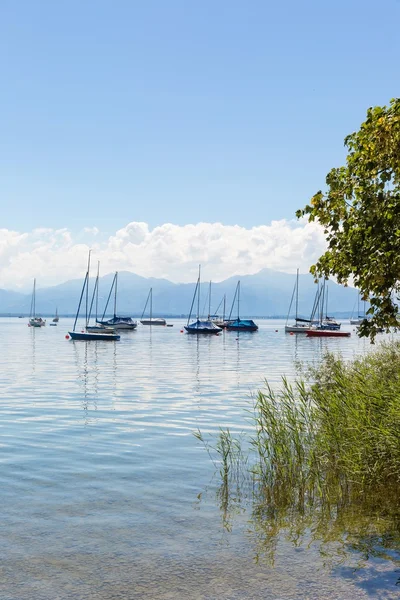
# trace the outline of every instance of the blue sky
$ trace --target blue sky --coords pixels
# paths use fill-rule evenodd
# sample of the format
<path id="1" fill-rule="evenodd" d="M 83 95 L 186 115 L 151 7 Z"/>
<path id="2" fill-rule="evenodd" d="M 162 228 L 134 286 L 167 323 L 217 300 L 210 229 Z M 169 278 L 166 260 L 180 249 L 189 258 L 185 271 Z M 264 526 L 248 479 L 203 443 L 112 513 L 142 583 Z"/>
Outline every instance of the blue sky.
<path id="1" fill-rule="evenodd" d="M 3 0 L 0 5 L 0 67 L 2 86 L 0 97 L 0 166 L 2 227 L 25 232 L 35 227 L 68 227 L 73 232 L 92 225 L 109 234 L 131 221 L 145 221 L 152 227 L 168 222 L 181 225 L 203 221 L 250 227 L 267 223 L 275 219 L 289 218 L 323 185 L 327 171 L 344 160 L 343 137 L 358 127 L 369 105 L 384 104 L 399 93 L 400 37 L 400 4 L 399 0 L 295 1 L 284 2 L 221 0 L 196 2 L 172 0 L 62 1 Z"/>

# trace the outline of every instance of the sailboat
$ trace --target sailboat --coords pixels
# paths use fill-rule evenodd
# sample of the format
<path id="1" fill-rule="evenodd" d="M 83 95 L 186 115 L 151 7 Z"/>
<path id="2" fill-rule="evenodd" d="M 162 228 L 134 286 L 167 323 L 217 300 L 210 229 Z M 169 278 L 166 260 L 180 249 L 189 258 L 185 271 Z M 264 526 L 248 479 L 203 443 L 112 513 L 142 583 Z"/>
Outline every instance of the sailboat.
<path id="1" fill-rule="evenodd" d="M 93 291 L 89 312 L 88 317 L 88 324 L 86 327 L 86 331 L 94 333 L 107 333 L 105 334 L 115 333 L 115 329 L 112 327 L 108 327 L 97 323 L 98 311 L 98 304 L 99 282 L 99 273 L 100 263 L 98 260 L 97 274 Z M 94 300 L 95 300 L 95 325 L 89 325 L 90 320 L 92 312 Z"/>
<path id="2" fill-rule="evenodd" d="M 299 281 L 299 269 L 297 269 L 296 280 L 292 295 L 291 301 L 289 307 L 287 319 L 286 318 L 285 331 L 287 333 L 306 333 L 310 327 L 312 320 L 300 318 L 298 315 L 298 303 Z M 295 321 L 293 325 L 288 325 L 289 316 L 291 310 L 294 297 L 295 297 Z"/>
<path id="3" fill-rule="evenodd" d="M 240 279 L 237 284 L 228 321 L 226 325 L 226 330 L 230 331 L 234 331 L 253 332 L 258 330 L 258 327 L 253 320 L 249 319 L 240 319 Z M 237 302 L 238 314 L 237 318 L 233 320 L 231 318 L 236 298 L 237 298 Z"/>
<path id="4" fill-rule="evenodd" d="M 223 328 L 227 326 L 227 321 L 225 320 L 226 304 L 226 295 L 225 293 L 219 304 L 215 312 L 217 314 L 208 316 L 212 322 L 219 327 Z M 223 309 L 222 318 L 218 316 L 218 312 L 221 306 L 222 305 L 223 305 Z M 210 284 L 211 286 L 211 281 Z"/>
<path id="5" fill-rule="evenodd" d="M 185 329 L 188 334 L 195 334 L 199 335 L 208 334 L 218 334 L 221 332 L 221 328 L 215 325 L 212 321 L 208 320 L 200 320 L 200 265 L 199 267 L 199 273 L 194 293 L 191 307 L 187 323 Z M 190 321 L 196 297 L 197 294 L 197 316 L 196 320 L 192 324 Z"/>
<path id="6" fill-rule="evenodd" d="M 116 341 L 120 339 L 120 336 L 114 332 L 109 333 L 103 332 L 96 332 L 88 331 L 90 315 L 88 308 L 88 293 L 89 283 L 90 261 L 91 250 L 89 251 L 87 271 L 85 277 L 74 323 L 73 330 L 69 332 L 69 335 L 72 340 L 81 341 L 97 341 L 95 340 L 103 341 Z M 83 298 L 86 292 L 86 304 L 85 327 L 86 330 L 79 332 L 76 331 L 76 326 L 78 319 Z"/>
<path id="7" fill-rule="evenodd" d="M 152 292 L 152 288 L 151 287 L 141 316 L 140 323 L 143 325 L 148 325 L 165 326 L 166 324 L 166 320 L 162 318 L 153 318 L 152 315 L 152 300 L 153 296 Z M 150 302 L 150 314 L 149 319 L 143 319 L 149 300 Z"/>
<path id="8" fill-rule="evenodd" d="M 120 317 L 116 315 L 117 307 L 117 292 L 118 276 L 118 272 L 116 272 L 113 279 L 106 305 L 104 310 L 103 315 L 101 320 L 96 320 L 96 322 L 102 325 L 106 326 L 110 326 L 117 330 L 134 330 L 137 326 L 137 322 L 130 317 Z M 114 289 L 114 314 L 112 319 L 104 320 L 105 315 L 113 289 Z"/>
<path id="9" fill-rule="evenodd" d="M 59 322 L 58 309 L 56 306 L 56 310 L 55 315 L 53 319 L 53 323 L 57 323 Z"/>
<path id="10" fill-rule="evenodd" d="M 350 319 L 350 324 L 355 325 L 359 325 L 367 318 L 366 313 L 366 308 L 365 310 L 366 304 L 365 299 L 363 303 L 364 307 L 364 315 L 360 315 L 360 311 L 359 302 L 360 296 L 358 292 L 357 297 L 357 318 L 353 318 L 353 315 Z"/>
<path id="11" fill-rule="evenodd" d="M 31 302 L 30 315 L 29 319 L 28 326 L 38 328 L 45 326 L 46 322 L 46 320 L 36 316 L 36 277 L 34 280 L 32 296 Z"/>
<path id="12" fill-rule="evenodd" d="M 328 316 L 328 281 L 324 280 L 322 297 L 321 304 L 322 308 L 321 321 L 320 325 L 321 329 L 340 330 L 341 323 L 337 322 L 333 317 Z M 323 316 L 324 306 L 324 302 L 326 302 L 325 317 Z M 326 300 L 324 299 L 326 294 Z"/>
<path id="13" fill-rule="evenodd" d="M 340 323 L 337 323 L 332 317 L 324 316 L 324 309 L 327 314 L 327 310 L 325 307 L 325 300 L 326 282 L 325 279 L 323 284 L 317 292 L 316 300 L 314 304 L 313 312 L 311 318 L 312 320 L 318 310 L 319 314 L 319 324 L 315 327 L 311 327 L 307 332 L 307 337 L 350 337 L 351 333 L 344 331 L 340 331 Z"/>

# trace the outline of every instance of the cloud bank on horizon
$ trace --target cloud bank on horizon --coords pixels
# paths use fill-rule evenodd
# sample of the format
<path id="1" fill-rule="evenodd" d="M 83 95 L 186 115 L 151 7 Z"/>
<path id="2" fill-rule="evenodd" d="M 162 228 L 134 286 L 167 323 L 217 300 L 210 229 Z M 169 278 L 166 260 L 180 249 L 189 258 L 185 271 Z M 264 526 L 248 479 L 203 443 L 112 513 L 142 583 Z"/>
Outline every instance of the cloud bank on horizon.
<path id="1" fill-rule="evenodd" d="M 196 280 L 198 265 L 202 264 L 204 278 L 217 282 L 235 275 L 253 274 L 264 268 L 293 272 L 297 268 L 306 273 L 310 266 L 325 249 L 326 243 L 322 228 L 316 222 L 280 220 L 248 229 L 239 225 L 229 226 L 218 223 L 200 223 L 181 226 L 166 223 L 151 230 L 145 222 L 131 222 L 104 240 L 100 240 L 101 232 L 95 227 L 87 227 L 75 237 L 68 229 L 35 229 L 29 232 L 19 232 L 0 228 L 0 287 L 13 290 L 30 288 L 33 277 L 37 278 L 39 287 L 61 283 L 67 280 L 82 277 L 86 269 L 87 253 L 90 247 L 93 251 L 93 261 L 99 260 L 102 274 L 125 270 L 134 272 L 145 277 L 163 277 L 175 282 L 191 282 Z"/>

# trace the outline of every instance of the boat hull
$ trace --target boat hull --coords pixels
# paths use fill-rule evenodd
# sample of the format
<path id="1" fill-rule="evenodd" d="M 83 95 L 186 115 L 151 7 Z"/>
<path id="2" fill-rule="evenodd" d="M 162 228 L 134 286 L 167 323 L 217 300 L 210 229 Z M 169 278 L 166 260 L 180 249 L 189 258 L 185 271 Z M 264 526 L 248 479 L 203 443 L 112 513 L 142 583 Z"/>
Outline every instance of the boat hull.
<path id="1" fill-rule="evenodd" d="M 225 328 L 227 331 L 246 332 L 254 332 L 258 330 L 258 326 L 250 319 L 246 320 L 239 319 L 232 322 L 228 322 Z"/>
<path id="2" fill-rule="evenodd" d="M 157 318 L 153 319 L 146 319 L 140 320 L 140 323 L 143 325 L 158 326 L 164 326 L 167 324 L 165 319 L 160 318 Z"/>
<path id="3" fill-rule="evenodd" d="M 310 329 L 310 328 L 305 326 L 301 327 L 302 326 L 285 326 L 285 332 L 287 333 L 291 333 L 306 334 Z"/>
<path id="4" fill-rule="evenodd" d="M 75 341 L 117 341 L 120 339 L 120 335 L 113 333 L 103 333 L 81 332 L 69 332 L 71 339 Z"/>
<path id="5" fill-rule="evenodd" d="M 352 333 L 348 332 L 335 330 L 327 330 L 329 329 L 321 330 L 316 330 L 311 329 L 307 331 L 307 336 L 310 337 L 350 337 Z"/>
<path id="6" fill-rule="evenodd" d="M 129 321 L 120 320 L 116 319 L 111 319 L 108 321 L 96 321 L 101 325 L 106 327 L 110 327 L 116 330 L 133 330 L 137 328 L 137 324 L 136 322 L 131 320 Z"/>
<path id="7" fill-rule="evenodd" d="M 99 326 L 89 326 L 86 328 L 86 332 L 91 333 L 103 333 L 108 335 L 111 334 L 115 333 L 115 329 L 111 327 Z"/>
<path id="8" fill-rule="evenodd" d="M 221 331 L 220 327 L 216 329 L 212 328 L 192 328 L 189 326 L 185 326 L 184 328 L 188 334 L 203 335 L 218 335 Z"/>

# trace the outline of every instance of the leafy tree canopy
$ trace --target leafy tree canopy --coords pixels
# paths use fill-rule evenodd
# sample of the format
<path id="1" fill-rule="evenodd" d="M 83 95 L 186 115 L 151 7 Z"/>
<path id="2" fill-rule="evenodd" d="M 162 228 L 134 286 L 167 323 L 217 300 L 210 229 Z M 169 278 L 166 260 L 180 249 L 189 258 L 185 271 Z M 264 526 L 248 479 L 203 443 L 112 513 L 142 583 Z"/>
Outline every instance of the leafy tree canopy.
<path id="1" fill-rule="evenodd" d="M 348 150 L 346 165 L 331 170 L 326 177 L 327 191 L 316 193 L 305 208 L 297 211 L 297 217 L 308 215 L 311 221 L 318 220 L 324 228 L 329 248 L 310 269 L 315 277 L 335 276 L 338 282 L 345 285 L 352 280 L 364 299 L 370 301 L 369 319 L 364 321 L 360 328 L 360 335 L 374 338 L 379 328 L 400 327 L 399 310 L 396 302 L 400 293 L 400 99 L 393 99 L 388 106 L 370 108 L 367 112 L 367 118 L 358 131 L 347 136 L 344 143 Z"/>

